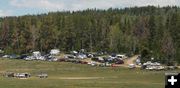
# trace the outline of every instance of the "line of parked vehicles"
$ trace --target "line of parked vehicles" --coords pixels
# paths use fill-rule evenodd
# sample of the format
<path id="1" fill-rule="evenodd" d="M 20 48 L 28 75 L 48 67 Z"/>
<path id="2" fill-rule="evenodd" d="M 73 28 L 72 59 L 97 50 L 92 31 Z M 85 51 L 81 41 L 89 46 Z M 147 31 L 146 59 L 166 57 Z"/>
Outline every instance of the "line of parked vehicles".
<path id="1" fill-rule="evenodd" d="M 31 74 L 26 72 L 22 73 L 9 72 L 5 72 L 3 75 L 4 77 L 13 78 L 26 79 L 31 77 L 32 75 Z M 35 77 L 44 78 L 48 78 L 48 74 L 46 73 L 40 73 Z"/>
<path id="2" fill-rule="evenodd" d="M 178 67 L 176 66 L 169 66 L 161 65 L 163 64 L 156 62 L 148 61 L 146 62 L 141 65 L 141 69 L 152 70 L 160 71 L 161 70 L 171 70 L 178 69 Z"/>
<path id="3" fill-rule="evenodd" d="M 18 59 L 23 59 L 28 61 L 33 60 L 37 60 L 50 61 L 67 62 L 78 63 L 83 64 L 87 64 L 93 66 L 103 66 L 101 67 L 107 66 L 105 67 L 109 66 L 112 66 L 112 64 L 124 64 L 124 61 L 122 61 L 128 57 L 124 54 L 112 54 L 110 55 L 106 52 L 101 52 L 89 53 L 84 51 L 86 50 L 82 49 L 78 51 L 71 51 L 70 53 L 66 54 L 64 54 L 64 57 L 59 57 L 60 51 L 57 49 L 52 49 L 48 54 L 42 55 L 41 52 L 37 51 L 32 52 L 32 53 L 33 54 L 29 55 L 24 54 L 19 56 L 15 54 L 5 55 L 1 57 L 5 58 Z M 88 58 L 89 59 L 90 57 L 90 61 L 86 61 L 84 60 Z"/>
<path id="4" fill-rule="evenodd" d="M 54 57 L 60 53 L 61 52 L 57 49 L 53 49 L 48 53 L 50 54 L 46 54 L 42 55 L 40 51 L 36 51 L 32 52 L 32 54 L 31 55 L 25 54 L 20 55 L 12 54 L 5 55 L 1 55 L 3 59 L 4 58 L 17 59 L 32 60 L 49 60 L 49 61 L 57 59 Z"/>
<path id="5" fill-rule="evenodd" d="M 120 64 L 124 64 L 124 60 L 128 58 L 128 56 L 124 54 L 108 54 L 107 52 L 103 52 L 89 53 L 84 51 L 86 50 L 82 49 L 78 51 L 71 51 L 70 53 L 66 54 L 64 54 L 64 57 L 58 57 L 59 53 L 60 55 L 60 50 L 58 49 L 52 49 L 48 54 L 42 55 L 41 52 L 38 51 L 32 52 L 32 55 L 28 55 L 24 54 L 19 56 L 14 54 L 6 55 L 1 56 L 4 58 L 19 59 L 23 59 L 28 61 L 31 60 L 38 60 L 49 61 L 66 62 L 70 62 L 78 64 L 87 64 L 93 66 L 108 67 L 112 66 L 112 67 L 116 66 Z M 139 55 L 138 57 L 135 62 L 137 63 L 135 64 L 129 64 L 129 66 L 128 67 L 132 69 L 132 68 L 136 68 L 136 66 L 140 66 L 142 69 L 151 70 L 159 70 L 172 69 L 176 69 L 176 67 L 172 66 L 164 66 L 157 62 L 154 62 L 148 61 L 144 63 L 141 63 L 140 59 L 142 58 Z M 84 60 L 88 58 L 89 60 Z"/>

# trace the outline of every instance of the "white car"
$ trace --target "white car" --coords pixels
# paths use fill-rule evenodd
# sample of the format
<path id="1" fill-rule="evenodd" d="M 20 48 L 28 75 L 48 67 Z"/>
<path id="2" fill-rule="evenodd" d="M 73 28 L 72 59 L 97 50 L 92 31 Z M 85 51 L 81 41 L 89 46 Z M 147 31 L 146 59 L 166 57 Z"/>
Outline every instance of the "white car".
<path id="1" fill-rule="evenodd" d="M 27 57 L 23 59 L 27 60 L 33 60 L 33 57 L 31 56 L 27 56 Z"/>
<path id="2" fill-rule="evenodd" d="M 135 64 L 129 64 L 128 68 L 129 67 L 131 69 L 135 68 L 136 67 Z"/>
<path id="3" fill-rule="evenodd" d="M 5 58 L 9 58 L 11 56 L 7 55 L 5 55 L 1 57 Z"/>
<path id="4" fill-rule="evenodd" d="M 46 60 L 44 56 L 40 56 L 35 58 L 38 60 Z"/>

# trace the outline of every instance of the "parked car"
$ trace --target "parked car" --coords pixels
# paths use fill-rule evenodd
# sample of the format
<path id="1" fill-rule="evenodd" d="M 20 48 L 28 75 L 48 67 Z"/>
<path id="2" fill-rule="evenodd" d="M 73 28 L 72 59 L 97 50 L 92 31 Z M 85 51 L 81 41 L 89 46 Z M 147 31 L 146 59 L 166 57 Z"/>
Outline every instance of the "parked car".
<path id="1" fill-rule="evenodd" d="M 5 58 L 9 58 L 11 56 L 9 55 L 5 55 L 1 57 Z"/>
<path id="2" fill-rule="evenodd" d="M 124 64 L 124 61 L 123 60 L 119 60 L 114 63 L 116 64 Z"/>
<path id="3" fill-rule="evenodd" d="M 101 67 L 110 67 L 112 65 L 110 63 L 106 62 L 98 65 Z"/>
<path id="4" fill-rule="evenodd" d="M 48 60 L 49 61 L 55 61 L 53 62 L 58 61 L 58 59 L 54 57 Z"/>
<path id="5" fill-rule="evenodd" d="M 33 56 L 28 56 L 24 58 L 25 60 L 30 61 L 28 60 L 33 60 L 34 59 Z"/>
<path id="6" fill-rule="evenodd" d="M 84 59 L 88 57 L 84 54 L 79 54 L 78 53 L 77 58 L 82 59 Z"/>
<path id="7" fill-rule="evenodd" d="M 12 59 L 18 59 L 19 58 L 18 55 L 14 54 L 9 55 L 9 58 Z"/>
<path id="8" fill-rule="evenodd" d="M 103 63 L 105 62 L 104 58 L 100 57 L 95 57 L 90 59 L 93 61 L 95 61 Z"/>
<path id="9" fill-rule="evenodd" d="M 77 57 L 73 55 L 66 55 L 65 58 L 68 59 L 75 59 Z"/>
<path id="10" fill-rule="evenodd" d="M 135 64 L 129 64 L 128 68 L 129 67 L 131 69 L 132 69 L 136 68 Z"/>
<path id="11" fill-rule="evenodd" d="M 40 73 L 42 74 L 37 75 L 37 77 L 42 78 L 48 78 L 48 74 L 44 73 Z"/>
<path id="12" fill-rule="evenodd" d="M 21 56 L 17 59 L 24 59 L 29 56 L 25 54 L 22 55 L 19 55 Z"/>
<path id="13" fill-rule="evenodd" d="M 88 59 L 89 58 L 93 58 L 95 56 L 92 54 L 87 54 Z"/>
<path id="14" fill-rule="evenodd" d="M 92 61 L 90 62 L 89 62 L 86 64 L 93 66 L 97 66 L 98 64 L 96 62 Z"/>
<path id="15" fill-rule="evenodd" d="M 47 54 L 43 56 L 45 57 L 43 58 L 46 58 L 46 60 L 52 59 L 52 58 L 51 54 Z"/>
<path id="16" fill-rule="evenodd" d="M 31 74 L 27 73 L 16 73 L 15 76 L 17 78 L 27 78 L 31 77 Z"/>

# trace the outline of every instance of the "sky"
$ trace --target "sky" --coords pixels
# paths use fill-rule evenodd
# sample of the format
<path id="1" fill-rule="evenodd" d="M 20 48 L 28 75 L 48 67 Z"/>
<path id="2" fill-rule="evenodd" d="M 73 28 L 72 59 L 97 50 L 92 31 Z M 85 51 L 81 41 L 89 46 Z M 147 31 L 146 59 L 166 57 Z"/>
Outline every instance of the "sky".
<path id="1" fill-rule="evenodd" d="M 107 9 L 112 7 L 113 8 L 122 8 L 126 7 L 143 6 L 151 5 L 156 6 L 172 6 L 177 5 L 175 6 L 180 6 L 180 0 L 0 0 L 0 17 L 11 16 L 18 16 L 30 14 L 38 14 L 50 12 L 59 11 L 71 11 L 84 10 L 90 8 Z"/>

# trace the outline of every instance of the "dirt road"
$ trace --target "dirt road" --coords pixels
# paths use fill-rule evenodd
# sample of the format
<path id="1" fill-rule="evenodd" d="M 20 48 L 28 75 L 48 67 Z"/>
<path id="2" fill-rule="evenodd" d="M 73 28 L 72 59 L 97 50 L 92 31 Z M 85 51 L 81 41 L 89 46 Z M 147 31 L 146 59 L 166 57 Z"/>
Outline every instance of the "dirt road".
<path id="1" fill-rule="evenodd" d="M 67 79 L 71 80 L 76 79 L 76 80 L 85 79 L 104 79 L 104 77 L 59 77 L 59 79 Z"/>
<path id="2" fill-rule="evenodd" d="M 123 64 L 127 65 L 131 64 L 135 64 L 135 60 L 137 59 L 139 55 L 135 55 L 135 56 L 129 58 L 124 61 L 125 63 Z"/>
<path id="3" fill-rule="evenodd" d="M 124 60 L 124 64 L 119 65 L 117 66 L 128 67 L 129 65 L 130 64 L 135 64 L 135 61 L 139 55 L 135 55 L 133 56 L 128 58 Z"/>

